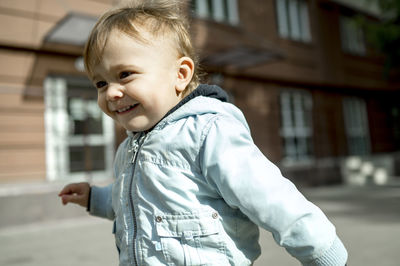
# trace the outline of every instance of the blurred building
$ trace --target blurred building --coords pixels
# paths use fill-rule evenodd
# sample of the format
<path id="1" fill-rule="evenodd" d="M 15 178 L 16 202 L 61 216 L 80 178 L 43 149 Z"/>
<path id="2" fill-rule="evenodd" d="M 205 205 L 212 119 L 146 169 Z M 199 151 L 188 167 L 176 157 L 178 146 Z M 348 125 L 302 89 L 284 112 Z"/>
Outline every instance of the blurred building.
<path id="1" fill-rule="evenodd" d="M 0 182 L 4 183 L 48 180 L 77 179 L 84 177 L 100 177 L 111 174 L 112 153 L 106 151 L 114 151 L 114 126 L 96 107 L 96 92 L 83 72 L 81 54 L 86 39 L 98 16 L 110 7 L 112 1 L 102 0 L 95 1 L 87 0 L 4 0 L 0 2 L 0 147 Z"/>
<path id="2" fill-rule="evenodd" d="M 342 0 L 191 0 L 187 7 L 191 22 L 194 41 L 199 52 L 203 67 L 208 74 L 205 78 L 207 82 L 220 85 L 228 91 L 232 102 L 242 109 L 248 120 L 255 141 L 265 155 L 280 166 L 285 175 L 299 184 L 318 185 L 344 181 L 361 184 L 370 182 L 382 184 L 399 174 L 398 166 L 400 147 L 400 80 L 395 75 L 385 80 L 383 73 L 384 58 L 366 45 L 364 32 L 351 19 L 359 13 L 375 20 L 380 15 L 375 7 L 360 5 L 360 1 Z M 88 34 L 100 14 L 118 1 L 103 0 L 2 0 L 0 6 L 0 183 L 10 182 L 98 179 L 111 176 L 112 161 L 117 145 L 124 137 L 124 131 L 103 115 L 96 106 L 96 92 L 83 72 L 81 53 Z"/>

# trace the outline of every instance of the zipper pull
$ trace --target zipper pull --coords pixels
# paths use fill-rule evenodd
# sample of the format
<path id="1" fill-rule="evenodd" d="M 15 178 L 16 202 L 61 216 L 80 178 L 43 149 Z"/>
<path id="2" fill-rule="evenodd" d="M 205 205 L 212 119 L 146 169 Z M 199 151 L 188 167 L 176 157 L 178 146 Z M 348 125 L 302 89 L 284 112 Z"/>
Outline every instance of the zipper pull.
<path id="1" fill-rule="evenodd" d="M 134 163 L 138 149 L 139 146 L 138 141 L 134 141 L 132 144 L 130 151 L 131 153 L 132 151 L 132 156 L 131 163 Z"/>
<path id="2" fill-rule="evenodd" d="M 133 153 L 131 163 L 134 163 L 137 153 L 138 149 L 138 145 L 135 145 L 133 148 Z"/>
<path id="3" fill-rule="evenodd" d="M 131 149 L 128 151 L 133 152 L 131 161 L 133 164 L 136 158 L 137 154 L 139 147 L 142 143 L 146 134 L 141 133 L 138 137 L 136 137 L 132 140 Z"/>

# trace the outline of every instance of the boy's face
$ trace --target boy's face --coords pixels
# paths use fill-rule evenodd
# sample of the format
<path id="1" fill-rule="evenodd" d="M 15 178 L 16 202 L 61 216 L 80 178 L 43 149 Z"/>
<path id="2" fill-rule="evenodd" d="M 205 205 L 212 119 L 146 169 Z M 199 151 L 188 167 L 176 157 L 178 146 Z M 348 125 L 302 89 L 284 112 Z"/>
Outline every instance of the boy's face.
<path id="1" fill-rule="evenodd" d="M 113 31 L 109 37 L 101 57 L 101 61 L 93 69 L 93 81 L 98 91 L 98 104 L 102 111 L 120 123 L 123 127 L 129 131 L 138 132 L 150 129 L 164 117 L 166 113 L 180 101 L 182 97 L 179 88 L 178 81 L 179 71 L 178 56 L 170 41 L 160 38 L 153 39 L 150 43 L 144 43 L 136 40 L 118 31 Z M 148 39 L 152 37 L 143 32 L 145 38 Z"/>

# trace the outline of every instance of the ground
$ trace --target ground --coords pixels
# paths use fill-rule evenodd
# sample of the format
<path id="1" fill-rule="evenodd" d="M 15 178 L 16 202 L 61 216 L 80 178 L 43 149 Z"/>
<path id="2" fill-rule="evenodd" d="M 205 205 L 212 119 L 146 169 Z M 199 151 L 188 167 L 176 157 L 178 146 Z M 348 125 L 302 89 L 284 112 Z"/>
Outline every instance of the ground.
<path id="1" fill-rule="evenodd" d="M 399 266 L 400 254 L 397 249 L 400 245 L 400 186 L 370 187 L 355 187 L 337 186 L 335 187 L 328 187 L 301 189 L 304 194 L 324 211 L 337 228 L 337 232 L 347 248 L 349 253 L 348 266 Z M 98 218 L 78 215 L 70 218 L 47 220 L 27 224 L 7 225 L 2 224 L 0 228 L 0 265 L 11 266 L 15 265 L 22 266 L 68 266 L 72 265 L 89 266 L 106 266 L 118 264 L 117 253 L 111 232 L 112 228 L 111 222 Z M 289 255 L 284 249 L 277 246 L 268 232 L 261 230 L 260 242 L 262 247 L 262 256 L 255 262 L 256 266 L 274 265 L 282 266 L 301 265 Z M 15 211 L 24 212 L 23 206 Z M 58 200 L 55 194 L 53 200 Z M 63 208 L 60 204 L 59 208 Z"/>

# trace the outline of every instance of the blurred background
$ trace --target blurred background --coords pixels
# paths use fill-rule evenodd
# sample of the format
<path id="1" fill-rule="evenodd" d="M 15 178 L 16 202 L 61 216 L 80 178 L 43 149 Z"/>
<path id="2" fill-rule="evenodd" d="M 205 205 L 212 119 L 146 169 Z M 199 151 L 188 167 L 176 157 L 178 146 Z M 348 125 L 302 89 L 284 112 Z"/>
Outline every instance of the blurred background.
<path id="1" fill-rule="evenodd" d="M 204 82 L 221 86 L 229 93 L 231 101 L 243 111 L 248 121 L 255 142 L 266 156 L 280 167 L 284 175 L 293 181 L 304 194 L 324 210 L 335 224 L 350 253 L 349 265 L 399 265 L 400 257 L 396 249 L 400 242 L 400 0 L 183 0 L 183 9 L 190 20 L 193 40 L 205 73 Z M 0 0 L 0 265 L 117 265 L 117 257 L 110 222 L 87 216 L 84 210 L 74 206 L 61 207 L 57 193 L 67 182 L 86 181 L 100 185 L 112 182 L 112 163 L 117 146 L 126 136 L 124 130 L 103 114 L 97 106 L 96 91 L 84 73 L 82 54 L 84 44 L 99 15 L 112 6 L 129 0 Z M 263 254 L 256 265 L 299 265 L 274 244 L 269 234 L 262 230 Z"/>

